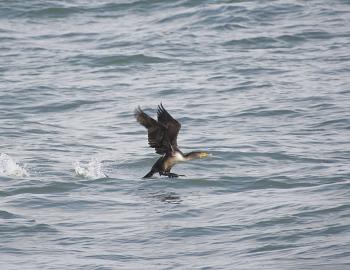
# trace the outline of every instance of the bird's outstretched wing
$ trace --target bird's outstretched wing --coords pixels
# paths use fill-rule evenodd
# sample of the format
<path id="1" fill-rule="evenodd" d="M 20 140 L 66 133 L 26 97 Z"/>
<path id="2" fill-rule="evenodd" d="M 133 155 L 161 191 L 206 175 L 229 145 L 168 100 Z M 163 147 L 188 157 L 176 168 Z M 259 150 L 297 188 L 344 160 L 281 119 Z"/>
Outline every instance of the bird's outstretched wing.
<path id="1" fill-rule="evenodd" d="M 170 115 L 165 109 L 161 103 L 158 107 L 157 116 L 158 114 L 158 123 L 162 124 L 165 127 L 166 131 L 166 136 L 167 136 L 172 147 L 177 147 L 177 138 L 179 131 L 181 127 L 181 124 Z"/>
<path id="2" fill-rule="evenodd" d="M 160 123 L 159 123 L 151 117 L 144 113 L 140 107 L 138 107 L 135 111 L 135 117 L 139 123 L 145 127 L 148 131 L 148 142 L 150 147 L 155 148 L 156 153 L 163 155 L 164 154 L 168 151 L 170 150 L 171 152 L 171 148 L 169 140 L 166 135 L 166 128 Z"/>

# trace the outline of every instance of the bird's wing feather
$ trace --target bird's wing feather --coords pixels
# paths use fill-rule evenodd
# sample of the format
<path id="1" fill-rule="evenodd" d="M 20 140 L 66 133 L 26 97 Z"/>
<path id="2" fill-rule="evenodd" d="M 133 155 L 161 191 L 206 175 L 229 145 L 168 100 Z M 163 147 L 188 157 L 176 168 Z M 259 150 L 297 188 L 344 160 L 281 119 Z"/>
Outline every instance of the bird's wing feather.
<path id="1" fill-rule="evenodd" d="M 161 103 L 158 107 L 157 116 L 158 114 L 158 123 L 162 124 L 166 129 L 166 134 L 172 147 L 177 147 L 177 138 L 179 131 L 181 127 L 181 124 L 170 115 L 165 109 Z"/>
<path id="2" fill-rule="evenodd" d="M 156 153 L 160 154 L 164 154 L 171 149 L 171 146 L 170 146 L 168 137 L 166 135 L 167 131 L 165 126 L 155 120 L 151 117 L 144 113 L 140 107 L 138 107 L 135 111 L 135 117 L 139 123 L 145 127 L 148 131 L 148 142 L 150 147 L 155 148 Z"/>

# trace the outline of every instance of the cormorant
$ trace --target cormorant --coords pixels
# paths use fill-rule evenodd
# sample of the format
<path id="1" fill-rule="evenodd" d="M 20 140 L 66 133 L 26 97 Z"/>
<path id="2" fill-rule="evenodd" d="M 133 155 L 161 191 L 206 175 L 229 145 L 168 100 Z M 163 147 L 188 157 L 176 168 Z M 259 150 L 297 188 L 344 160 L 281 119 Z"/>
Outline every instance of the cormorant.
<path id="1" fill-rule="evenodd" d="M 185 161 L 194 159 L 203 158 L 208 156 L 208 152 L 196 151 L 185 154 L 180 151 L 177 144 L 177 138 L 181 125 L 178 121 L 173 118 L 164 108 L 162 104 L 158 105 L 157 117 L 158 117 L 157 121 L 152 118 L 142 111 L 142 110 L 139 106 L 135 111 L 135 116 L 138 122 L 148 130 L 148 142 L 150 147 L 155 148 L 155 153 L 162 155 L 152 167 L 149 173 L 144 176 L 144 178 L 152 177 L 154 173 L 159 173 L 160 176 L 163 175 L 171 177 L 185 176 L 169 172 L 175 164 L 181 161 Z"/>

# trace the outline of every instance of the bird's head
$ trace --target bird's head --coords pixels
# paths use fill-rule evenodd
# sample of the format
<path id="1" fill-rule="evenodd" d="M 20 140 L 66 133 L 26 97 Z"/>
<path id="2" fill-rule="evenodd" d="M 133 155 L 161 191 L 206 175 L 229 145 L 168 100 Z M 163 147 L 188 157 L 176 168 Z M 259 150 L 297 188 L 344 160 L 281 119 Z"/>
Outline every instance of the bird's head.
<path id="1" fill-rule="evenodd" d="M 199 154 L 199 158 L 204 158 L 209 156 L 209 153 L 205 152 L 200 152 Z"/>
<path id="2" fill-rule="evenodd" d="M 197 159 L 201 159 L 209 156 L 209 153 L 208 152 L 200 151 L 193 151 L 195 152 L 191 152 L 185 155 L 185 156 L 188 160 Z"/>

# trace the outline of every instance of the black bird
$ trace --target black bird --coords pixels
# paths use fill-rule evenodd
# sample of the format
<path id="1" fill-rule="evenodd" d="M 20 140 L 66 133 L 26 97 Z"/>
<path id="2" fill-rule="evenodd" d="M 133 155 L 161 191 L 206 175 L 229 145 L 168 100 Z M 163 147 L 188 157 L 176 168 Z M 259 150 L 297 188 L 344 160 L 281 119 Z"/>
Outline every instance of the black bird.
<path id="1" fill-rule="evenodd" d="M 158 105 L 157 117 L 158 117 L 157 121 L 152 118 L 142 111 L 142 110 L 139 106 L 135 111 L 135 116 L 138 122 L 148 130 L 148 142 L 150 147 L 155 148 L 156 153 L 162 155 L 152 167 L 151 171 L 143 177 L 146 178 L 152 177 L 154 173 L 159 173 L 160 176 L 163 175 L 170 177 L 184 176 L 169 172 L 177 162 L 207 157 L 209 153 L 200 151 L 191 152 L 187 154 L 182 153 L 178 147 L 177 142 L 177 138 L 181 125 L 178 121 L 173 118 L 164 108 L 162 104 Z"/>

